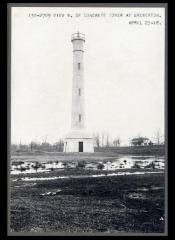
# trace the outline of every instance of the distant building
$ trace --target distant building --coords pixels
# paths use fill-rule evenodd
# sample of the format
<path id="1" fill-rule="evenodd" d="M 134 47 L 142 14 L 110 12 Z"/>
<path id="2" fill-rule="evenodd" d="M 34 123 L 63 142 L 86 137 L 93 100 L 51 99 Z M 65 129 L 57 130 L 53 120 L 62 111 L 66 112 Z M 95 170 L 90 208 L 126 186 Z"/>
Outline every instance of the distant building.
<path id="1" fill-rule="evenodd" d="M 151 140 L 145 137 L 139 137 L 137 138 L 133 138 L 131 141 L 131 145 L 134 146 L 141 146 L 148 145 L 152 145 L 152 142 L 150 141 Z"/>

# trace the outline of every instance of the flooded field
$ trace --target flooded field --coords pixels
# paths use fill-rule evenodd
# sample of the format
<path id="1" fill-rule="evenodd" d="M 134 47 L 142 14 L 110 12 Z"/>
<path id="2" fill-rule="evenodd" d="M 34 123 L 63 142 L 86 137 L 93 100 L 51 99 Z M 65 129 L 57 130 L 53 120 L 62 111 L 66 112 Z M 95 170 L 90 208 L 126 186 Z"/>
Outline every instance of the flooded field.
<path id="1" fill-rule="evenodd" d="M 12 157 L 11 164 L 10 185 L 11 191 L 10 212 L 11 220 L 10 227 L 12 232 L 49 232 L 72 233 L 129 233 L 163 233 L 165 224 L 164 201 L 164 169 L 165 161 L 164 157 L 146 156 L 120 156 L 114 155 L 107 156 L 94 154 L 89 157 L 88 155 L 80 155 L 79 159 L 76 155 L 67 157 L 62 155 L 58 157 L 46 156 L 29 156 Z"/>
<path id="2" fill-rule="evenodd" d="M 164 157 L 144 156 L 122 156 L 115 159 L 114 158 L 109 160 L 107 159 L 101 161 L 93 160 L 87 160 L 75 161 L 77 160 L 72 161 L 68 160 L 69 161 L 49 160 L 45 161 L 27 160 L 28 159 L 23 160 L 15 158 L 11 163 L 11 173 L 12 175 L 19 174 L 23 173 L 23 174 L 40 172 L 44 172 L 53 171 L 59 169 L 68 169 L 81 168 L 93 170 L 97 170 L 99 169 L 103 171 L 114 171 L 120 169 L 129 169 L 133 168 L 142 169 L 164 169 Z"/>

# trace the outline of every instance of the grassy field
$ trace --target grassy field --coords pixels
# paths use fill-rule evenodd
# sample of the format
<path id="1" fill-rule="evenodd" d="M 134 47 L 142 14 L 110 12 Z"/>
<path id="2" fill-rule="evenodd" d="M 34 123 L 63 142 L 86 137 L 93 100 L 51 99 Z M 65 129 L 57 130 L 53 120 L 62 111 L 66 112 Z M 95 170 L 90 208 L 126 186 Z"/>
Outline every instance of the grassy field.
<path id="1" fill-rule="evenodd" d="M 83 160 L 89 162 L 97 162 L 110 160 L 117 159 L 121 157 L 126 156 L 126 157 L 129 155 L 122 154 L 118 154 L 114 152 L 104 152 L 84 153 L 71 153 L 51 152 L 29 152 L 23 153 L 25 152 L 18 152 L 20 153 L 16 153 L 11 156 L 11 161 L 19 161 L 17 160 L 23 161 L 27 160 L 28 161 L 37 161 L 41 162 L 42 161 L 46 162 L 51 161 L 67 161 L 81 161 Z M 144 156 L 150 156 L 159 157 L 159 155 L 144 155 L 140 154 L 142 155 L 135 155 L 143 159 L 146 157 Z"/>
<path id="2" fill-rule="evenodd" d="M 20 232 L 75 232 L 97 232 L 114 233 L 119 232 L 160 233 L 164 233 L 164 174 L 158 171 L 154 174 L 118 176 L 108 176 L 97 178 L 94 177 L 62 179 L 34 181 L 23 181 L 24 173 L 17 176 L 11 176 L 11 231 Z M 86 175 L 99 174 L 101 170 L 93 172 L 83 169 L 65 169 L 51 172 L 27 174 L 27 177 L 43 177 L 67 175 Z M 141 171 L 149 171 L 145 169 Z M 133 172 L 137 170 L 132 169 Z M 125 171 L 124 169 L 119 171 Z"/>
<path id="3" fill-rule="evenodd" d="M 95 147 L 94 149 L 94 153 L 78 153 L 79 155 L 100 156 L 107 155 L 105 156 L 120 154 L 128 155 L 126 154 L 132 155 L 130 154 L 141 155 L 154 155 L 161 156 L 165 155 L 165 145 L 154 145 L 150 146 L 130 146 L 106 147 L 98 147 L 100 148 Z M 29 150 L 21 152 L 22 151 L 12 151 L 12 154 L 18 156 L 25 154 L 26 155 L 46 155 L 44 154 L 50 155 L 48 154 L 55 155 L 63 156 L 66 154 L 63 152 L 53 152 L 49 151 L 47 152 L 43 150 L 36 150 L 36 149 L 32 151 Z M 72 156 L 77 155 L 77 153 L 66 153 L 67 156 Z"/>
<path id="4" fill-rule="evenodd" d="M 128 154 L 145 155 L 165 155 L 165 145 L 155 145 L 149 146 L 145 145 L 147 146 L 128 146 L 110 147 L 105 147 L 95 148 L 95 151 L 100 152 L 111 152 L 119 154 Z"/>
<path id="5" fill-rule="evenodd" d="M 119 155 L 115 153 L 70 153 L 52 152 L 28 152 L 24 153 L 20 152 L 21 153 L 16 153 L 11 156 L 11 160 L 13 161 L 20 160 L 34 161 L 32 160 L 41 161 L 56 161 L 54 160 L 63 161 L 69 161 L 84 160 L 91 161 L 96 160 L 98 161 L 106 159 L 116 158 L 121 155 Z"/>

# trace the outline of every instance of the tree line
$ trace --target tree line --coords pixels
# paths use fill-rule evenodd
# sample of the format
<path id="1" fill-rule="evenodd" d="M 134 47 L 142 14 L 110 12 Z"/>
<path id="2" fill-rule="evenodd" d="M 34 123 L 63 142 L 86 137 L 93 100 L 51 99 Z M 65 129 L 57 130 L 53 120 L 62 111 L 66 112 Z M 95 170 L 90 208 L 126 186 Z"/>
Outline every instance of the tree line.
<path id="1" fill-rule="evenodd" d="M 109 134 L 104 132 L 100 133 L 96 132 L 98 133 L 94 133 L 93 135 L 94 141 L 94 143 L 97 148 L 102 147 L 110 147 L 112 146 L 117 147 L 121 145 L 121 138 L 119 137 L 115 137 L 117 138 L 112 139 Z"/>
<path id="2" fill-rule="evenodd" d="M 28 144 L 21 144 L 23 143 L 15 144 L 11 144 L 11 149 L 12 153 L 14 150 L 14 152 L 23 151 L 48 151 L 63 152 L 63 150 L 64 144 L 63 139 L 59 139 L 58 141 L 52 144 L 48 142 L 44 142 L 40 143 L 35 141 L 32 141 Z"/>
<path id="3" fill-rule="evenodd" d="M 32 141 L 28 144 L 22 144 L 21 142 L 18 144 L 11 144 L 11 149 L 12 153 L 14 151 L 44 151 L 63 152 L 64 146 L 64 140 L 61 138 L 56 142 L 52 144 L 48 142 L 47 141 L 47 137 L 43 139 L 42 143 L 40 143 L 36 141 Z M 111 138 L 111 137 L 108 133 L 104 132 L 101 133 L 97 132 L 93 134 L 94 143 L 94 147 L 98 148 L 103 147 L 120 147 L 122 142 L 120 137 Z M 136 139 L 138 139 L 138 145 L 143 142 L 143 139 L 147 139 L 148 141 L 148 145 L 154 145 L 152 144 L 160 145 L 164 144 L 164 136 L 161 135 L 159 131 L 157 131 L 155 135 L 155 137 L 153 141 L 149 140 L 148 138 L 142 137 L 138 134 L 136 138 Z M 133 138 L 128 140 L 128 145 L 132 145 L 132 142 L 135 138 Z"/>

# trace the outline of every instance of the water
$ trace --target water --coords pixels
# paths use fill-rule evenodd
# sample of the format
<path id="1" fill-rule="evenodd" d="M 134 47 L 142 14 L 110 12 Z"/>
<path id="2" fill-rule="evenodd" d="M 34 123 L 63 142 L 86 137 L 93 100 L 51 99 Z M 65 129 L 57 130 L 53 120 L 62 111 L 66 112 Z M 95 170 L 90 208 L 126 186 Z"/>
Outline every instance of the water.
<path id="1" fill-rule="evenodd" d="M 107 161 L 103 162 L 104 161 L 91 162 L 86 161 L 84 168 L 88 170 L 98 170 L 99 168 L 99 164 L 100 164 L 104 165 L 103 166 L 102 170 L 100 167 L 101 172 L 106 170 L 110 171 L 114 171 L 118 169 L 129 169 L 133 168 L 142 169 L 146 168 L 151 169 L 164 169 L 164 161 L 165 163 L 164 157 L 144 156 L 123 156 L 119 158 Z M 18 164 L 18 161 L 12 162 L 11 169 L 11 174 L 13 175 L 17 175 L 23 173 L 23 174 L 41 172 L 47 172 L 56 170 L 61 169 L 76 168 L 77 166 L 77 162 L 56 161 L 48 162 L 42 162 L 40 163 L 28 161 L 26 159 L 26 161 Z"/>
<path id="2" fill-rule="evenodd" d="M 163 173 L 162 171 L 150 172 L 142 172 L 136 171 L 138 172 L 123 172 L 113 173 L 103 174 L 87 175 L 74 175 L 66 176 L 50 177 L 26 177 L 19 179 L 22 181 L 39 181 L 48 180 L 65 179 L 70 179 L 73 178 L 71 179 L 89 178 L 93 178 L 113 176 L 117 176 L 132 175 L 139 175 L 152 174 L 156 174 Z M 16 181 L 16 179 L 12 180 L 15 181 Z"/>

